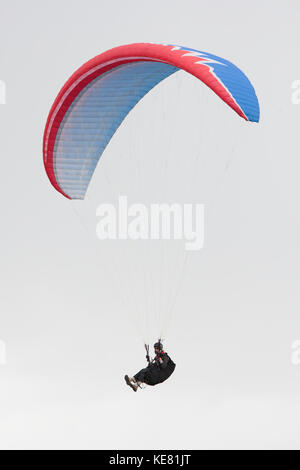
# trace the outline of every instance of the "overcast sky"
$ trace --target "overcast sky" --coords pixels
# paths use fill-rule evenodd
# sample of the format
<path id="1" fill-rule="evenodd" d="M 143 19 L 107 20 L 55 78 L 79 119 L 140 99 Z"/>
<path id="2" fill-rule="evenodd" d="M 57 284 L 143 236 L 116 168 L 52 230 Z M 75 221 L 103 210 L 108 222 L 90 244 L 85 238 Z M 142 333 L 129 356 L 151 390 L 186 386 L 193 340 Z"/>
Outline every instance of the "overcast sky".
<path id="1" fill-rule="evenodd" d="M 299 135 L 300 105 L 292 104 L 292 83 L 300 77 L 298 55 L 300 6 L 298 1 L 250 0 L 131 1 L 0 1 L 0 79 L 6 83 L 6 104 L 0 104 L 1 153 L 0 338 L 6 348 L 6 365 L 0 365 L 0 448 L 190 448 L 300 448 L 299 419 L 300 365 L 291 365 L 292 343 L 300 338 L 299 251 L 300 228 Z M 178 44 L 210 52 L 232 61 L 246 73 L 255 88 L 261 107 L 261 123 L 245 123 L 200 82 L 180 71 L 144 98 L 114 137 L 94 176 L 86 203 L 72 203 L 56 192 L 47 179 L 42 162 L 42 135 L 50 107 L 62 85 L 77 68 L 92 57 L 115 46 L 136 42 L 150 42 Z M 162 270 L 158 245 L 127 244 L 123 242 L 98 242 L 93 235 L 96 226 L 95 207 L 100 202 L 115 202 L 121 193 L 134 202 L 197 202 L 206 204 L 205 248 L 185 258 L 176 244 L 166 246 Z M 165 345 L 178 368 L 166 383 L 134 393 L 123 382 L 124 373 L 135 374 L 145 363 L 142 337 L 137 333 L 134 317 L 164 307 L 176 292 L 176 299 Z M 181 282 L 177 283 L 181 267 L 186 268 Z M 179 254 L 177 268 L 173 254 Z"/>

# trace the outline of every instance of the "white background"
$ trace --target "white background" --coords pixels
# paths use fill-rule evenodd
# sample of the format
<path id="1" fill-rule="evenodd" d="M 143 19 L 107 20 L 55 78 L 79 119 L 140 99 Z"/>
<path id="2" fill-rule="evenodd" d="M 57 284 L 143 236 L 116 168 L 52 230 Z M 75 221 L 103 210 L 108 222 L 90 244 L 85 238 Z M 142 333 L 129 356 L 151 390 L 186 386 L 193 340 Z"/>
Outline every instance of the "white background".
<path id="1" fill-rule="evenodd" d="M 300 107 L 291 103 L 291 83 L 300 77 L 298 46 L 300 5 L 298 1 L 240 1 L 236 0 L 158 1 L 6 1 L 0 0 L 0 79 L 6 82 L 7 91 L 6 104 L 0 106 L 1 154 L 0 339 L 6 343 L 7 365 L 0 365 L 0 448 L 78 448 L 121 449 L 152 448 L 192 449 L 209 448 L 299 448 L 299 418 L 300 366 L 291 365 L 292 342 L 300 338 L 299 251 L 300 228 L 299 219 L 299 133 Z M 197 130 L 197 119 L 209 129 L 209 140 L 221 151 L 230 127 L 238 142 L 238 152 L 227 171 L 216 200 L 213 219 L 207 229 L 205 249 L 190 259 L 165 346 L 178 365 L 174 375 L 163 385 L 134 393 L 122 383 L 124 373 L 134 373 L 144 365 L 143 345 L 134 328 L 131 314 L 121 302 L 106 268 L 115 245 L 96 254 L 69 203 L 50 186 L 42 163 L 42 135 L 49 109 L 60 88 L 75 69 L 94 56 L 115 46 L 134 42 L 151 42 L 179 44 L 214 53 L 235 63 L 250 77 L 261 104 L 261 121 L 258 125 L 244 123 L 202 85 L 198 100 L 203 97 L 203 107 L 192 101 L 191 90 L 197 94 L 195 83 L 189 88 L 189 77 L 181 83 L 187 97 L 179 124 L 184 137 Z M 117 171 L 120 149 L 127 149 L 126 125 L 105 156 L 116 189 L 120 180 L 132 177 Z M 137 112 L 138 120 L 128 124 L 135 133 L 135 122 L 150 122 L 147 97 Z M 124 279 L 131 266 L 125 257 L 119 264 L 117 275 Z M 185 138 L 182 152 L 188 160 L 193 145 Z M 204 148 L 212 150 L 207 140 Z M 162 88 L 168 93 L 167 81 Z"/>

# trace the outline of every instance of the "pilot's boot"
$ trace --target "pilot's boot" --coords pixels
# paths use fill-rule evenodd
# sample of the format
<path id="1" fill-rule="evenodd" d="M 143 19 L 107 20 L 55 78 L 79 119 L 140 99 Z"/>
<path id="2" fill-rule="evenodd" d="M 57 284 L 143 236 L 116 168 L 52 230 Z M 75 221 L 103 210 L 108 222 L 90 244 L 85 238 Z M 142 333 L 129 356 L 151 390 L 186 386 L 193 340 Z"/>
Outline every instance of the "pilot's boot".
<path id="1" fill-rule="evenodd" d="M 131 387 L 135 392 L 137 391 L 138 387 L 134 378 L 131 378 L 127 375 L 126 374 L 124 378 L 125 380 L 127 385 Z"/>

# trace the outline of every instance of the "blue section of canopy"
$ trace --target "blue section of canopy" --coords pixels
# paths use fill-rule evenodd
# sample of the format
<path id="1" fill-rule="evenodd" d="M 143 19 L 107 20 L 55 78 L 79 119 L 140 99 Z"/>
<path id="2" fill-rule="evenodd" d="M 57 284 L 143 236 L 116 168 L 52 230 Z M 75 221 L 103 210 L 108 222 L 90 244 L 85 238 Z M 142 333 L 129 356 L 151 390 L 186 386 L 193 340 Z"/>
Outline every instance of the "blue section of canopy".
<path id="1" fill-rule="evenodd" d="M 72 199 L 83 199 L 96 166 L 105 148 L 115 132 L 129 112 L 143 96 L 162 80 L 180 69 L 165 63 L 157 62 L 142 61 L 119 66 L 95 79 L 86 87 L 82 91 L 73 102 L 64 117 L 58 130 L 53 153 L 53 166 L 57 183 L 66 194 Z"/>
<path id="2" fill-rule="evenodd" d="M 192 53 L 194 57 L 198 57 L 206 61 L 202 63 L 209 65 L 218 79 L 228 91 L 247 117 L 249 121 L 258 122 L 260 113 L 258 100 L 254 89 L 251 83 L 247 77 L 239 68 L 229 61 L 213 54 L 181 46 L 173 46 L 178 49 Z"/>

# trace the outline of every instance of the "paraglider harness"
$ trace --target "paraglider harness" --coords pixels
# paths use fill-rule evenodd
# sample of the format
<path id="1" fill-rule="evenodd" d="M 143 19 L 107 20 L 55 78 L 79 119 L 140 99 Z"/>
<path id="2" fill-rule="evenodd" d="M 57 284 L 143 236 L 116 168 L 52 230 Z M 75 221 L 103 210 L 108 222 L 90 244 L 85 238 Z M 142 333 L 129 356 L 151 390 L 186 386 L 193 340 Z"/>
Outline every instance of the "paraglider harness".
<path id="1" fill-rule="evenodd" d="M 158 342 L 154 344 L 154 348 L 159 350 L 156 355 L 154 359 L 151 360 L 149 350 L 149 345 L 145 344 L 146 356 L 148 364 L 147 370 L 148 369 L 147 380 L 141 381 L 149 385 L 155 385 L 164 381 L 172 374 L 176 366 L 169 356 L 163 350 L 163 346 L 160 339 Z M 163 362 L 159 361 L 163 358 Z"/>

